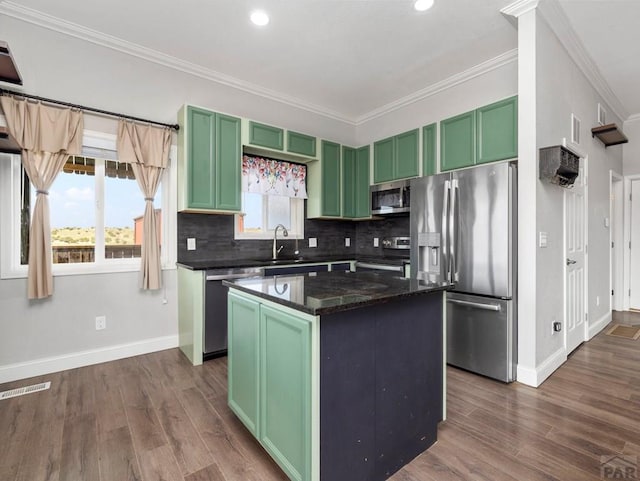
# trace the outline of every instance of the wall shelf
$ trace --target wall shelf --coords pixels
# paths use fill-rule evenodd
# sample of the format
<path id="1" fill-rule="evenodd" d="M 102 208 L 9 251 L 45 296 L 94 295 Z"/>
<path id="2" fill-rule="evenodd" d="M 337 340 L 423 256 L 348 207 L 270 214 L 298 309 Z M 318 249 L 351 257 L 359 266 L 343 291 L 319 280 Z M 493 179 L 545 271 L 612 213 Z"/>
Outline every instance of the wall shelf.
<path id="1" fill-rule="evenodd" d="M 616 124 L 609 124 L 605 125 L 592 128 L 592 137 L 597 137 L 606 147 L 620 144 L 627 143 L 628 139 L 621 130 L 619 130 Z"/>

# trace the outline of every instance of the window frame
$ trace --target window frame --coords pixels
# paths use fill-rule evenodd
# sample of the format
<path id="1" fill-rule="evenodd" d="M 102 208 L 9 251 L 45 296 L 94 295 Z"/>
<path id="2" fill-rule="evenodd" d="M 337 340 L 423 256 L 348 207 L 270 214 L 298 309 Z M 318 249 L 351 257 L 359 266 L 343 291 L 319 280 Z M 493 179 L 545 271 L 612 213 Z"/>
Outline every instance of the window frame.
<path id="1" fill-rule="evenodd" d="M 52 276 L 80 275 L 139 271 L 141 264 L 140 258 L 118 259 L 108 259 L 104 257 L 105 249 L 104 211 L 105 193 L 104 186 L 105 160 L 114 160 L 96 155 L 96 151 L 116 152 L 116 135 L 96 131 L 84 130 L 83 135 L 83 155 L 96 158 L 95 193 L 96 225 L 94 262 L 86 263 L 52 264 Z M 20 265 L 20 198 L 21 156 L 17 154 L 0 154 L 0 224 L 3 233 L 0 237 L 0 279 L 27 278 L 28 265 Z M 161 230 L 162 234 L 161 265 L 163 270 L 171 270 L 176 268 L 176 235 L 177 189 L 176 168 L 177 148 L 171 145 L 169 167 L 164 171 L 161 182 L 162 198 L 160 207 L 163 213 Z"/>
<path id="2" fill-rule="evenodd" d="M 304 239 L 304 203 L 305 199 L 299 198 L 289 197 L 290 201 L 290 220 L 292 228 L 288 230 L 288 234 L 287 239 Z M 240 232 L 238 228 L 239 224 L 239 217 L 245 214 L 234 214 L 234 240 L 272 240 L 274 237 L 274 230 L 266 229 L 259 233 Z M 268 204 L 263 201 L 262 210 L 262 226 L 268 226 Z M 263 194 L 263 197 L 269 198 L 269 195 Z"/>

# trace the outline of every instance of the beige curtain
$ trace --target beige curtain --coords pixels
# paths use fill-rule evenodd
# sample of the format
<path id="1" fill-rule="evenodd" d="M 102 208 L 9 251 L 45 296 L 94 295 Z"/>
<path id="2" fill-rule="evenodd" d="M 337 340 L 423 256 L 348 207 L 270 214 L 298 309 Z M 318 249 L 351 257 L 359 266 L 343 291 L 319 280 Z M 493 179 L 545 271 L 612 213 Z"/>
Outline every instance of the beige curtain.
<path id="1" fill-rule="evenodd" d="M 37 192 L 36 201 L 30 228 L 28 268 L 28 299 L 45 298 L 53 294 L 51 238 L 48 191 L 70 155 L 80 154 L 82 149 L 83 121 L 83 112 L 50 107 L 3 95 L 0 100 L 9 131 L 22 149 L 22 163 L 30 180 Z"/>
<path id="2" fill-rule="evenodd" d="M 161 284 L 160 240 L 157 232 L 157 221 L 154 209 L 153 201 L 164 170 L 168 165 L 168 158 L 171 141 L 171 131 L 167 128 L 163 129 L 120 120 L 118 128 L 117 148 L 119 160 L 131 164 L 139 186 L 145 198 L 146 203 L 143 221 L 143 235 L 141 253 L 141 289 L 159 289 Z"/>

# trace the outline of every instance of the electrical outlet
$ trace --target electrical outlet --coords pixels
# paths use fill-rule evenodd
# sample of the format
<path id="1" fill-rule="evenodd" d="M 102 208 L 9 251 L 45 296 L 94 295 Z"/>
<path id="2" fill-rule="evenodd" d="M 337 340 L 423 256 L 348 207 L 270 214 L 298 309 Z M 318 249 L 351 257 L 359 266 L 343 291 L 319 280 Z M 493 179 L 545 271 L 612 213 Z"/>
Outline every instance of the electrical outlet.
<path id="1" fill-rule="evenodd" d="M 552 322 L 552 335 L 554 335 L 557 333 L 561 332 L 562 328 L 562 326 L 561 322 L 557 321 L 554 319 Z"/>
<path id="2" fill-rule="evenodd" d="M 309 238 L 308 240 L 308 244 L 309 248 L 316 248 L 317 246 L 317 238 Z"/>
<path id="3" fill-rule="evenodd" d="M 196 250 L 196 239 L 194 238 L 187 238 L 187 250 L 190 251 Z"/>
<path id="4" fill-rule="evenodd" d="M 102 330 L 106 328 L 106 316 L 97 316 L 95 319 L 95 326 L 96 330 Z"/>
<path id="5" fill-rule="evenodd" d="M 599 306 L 600 304 L 600 297 L 598 296 L 596 296 L 596 306 Z"/>
<path id="6" fill-rule="evenodd" d="M 351 241 L 349 237 L 348 237 L 346 238 L 345 239 L 345 247 L 350 247 L 351 243 Z"/>
<path id="7" fill-rule="evenodd" d="M 378 239 L 377 237 L 373 239 L 373 246 L 375 247 L 379 247 L 379 237 Z"/>

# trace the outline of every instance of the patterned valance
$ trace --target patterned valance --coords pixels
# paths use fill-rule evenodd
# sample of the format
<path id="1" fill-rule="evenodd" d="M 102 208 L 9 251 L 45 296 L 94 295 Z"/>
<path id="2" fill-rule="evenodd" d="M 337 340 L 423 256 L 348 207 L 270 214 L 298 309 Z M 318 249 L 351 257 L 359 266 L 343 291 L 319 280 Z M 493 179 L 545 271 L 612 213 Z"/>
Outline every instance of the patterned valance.
<path id="1" fill-rule="evenodd" d="M 242 163 L 242 191 L 267 195 L 274 195 L 291 197 L 296 198 L 307 198 L 306 185 L 306 167 L 303 165 L 270 159 L 263 158 L 244 155 Z"/>

